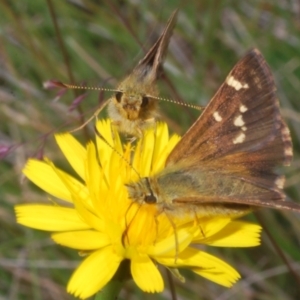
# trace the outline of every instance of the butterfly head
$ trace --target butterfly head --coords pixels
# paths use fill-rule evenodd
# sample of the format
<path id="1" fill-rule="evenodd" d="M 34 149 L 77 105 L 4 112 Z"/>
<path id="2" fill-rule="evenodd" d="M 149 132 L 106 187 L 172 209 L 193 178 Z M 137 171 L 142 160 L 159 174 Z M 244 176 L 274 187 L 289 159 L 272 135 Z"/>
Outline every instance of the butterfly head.
<path id="1" fill-rule="evenodd" d="M 118 88 L 118 91 L 113 98 L 111 102 L 109 112 L 115 118 L 117 114 L 121 118 L 123 118 L 131 121 L 140 120 L 146 120 L 154 117 L 157 104 L 157 100 L 153 98 L 157 97 L 158 93 L 152 81 L 147 80 L 147 77 L 142 79 L 136 74 L 134 73 L 129 76 L 123 81 L 121 83 Z"/>
<path id="2" fill-rule="evenodd" d="M 145 177 L 140 179 L 139 181 L 134 183 L 126 184 L 126 186 L 128 193 L 129 198 L 134 202 L 135 202 L 141 205 L 144 204 L 157 204 L 158 198 L 157 194 L 156 193 L 153 188 L 152 178 Z"/>

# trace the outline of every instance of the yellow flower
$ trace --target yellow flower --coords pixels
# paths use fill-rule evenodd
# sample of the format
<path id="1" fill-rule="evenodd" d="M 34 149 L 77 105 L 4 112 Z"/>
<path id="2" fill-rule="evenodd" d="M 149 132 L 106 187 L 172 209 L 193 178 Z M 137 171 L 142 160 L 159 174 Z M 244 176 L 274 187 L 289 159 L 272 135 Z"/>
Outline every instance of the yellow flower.
<path id="1" fill-rule="evenodd" d="M 76 178 L 54 166 L 50 160 L 41 161 L 30 159 L 24 169 L 24 174 L 39 187 L 54 197 L 64 201 L 67 205 L 63 206 L 52 200 L 49 205 L 40 204 L 20 205 L 15 207 L 18 223 L 29 227 L 52 232 L 52 238 L 57 243 L 83 252 L 87 255 L 74 273 L 67 287 L 68 292 L 84 299 L 96 293 L 108 283 L 116 272 L 121 262 L 126 259 L 130 261 L 130 269 L 133 280 L 144 292 L 161 292 L 164 288 L 163 280 L 157 265 L 162 265 L 172 269 L 186 268 L 223 286 L 229 287 L 241 277 L 233 268 L 223 261 L 193 246 L 193 244 L 203 244 L 222 247 L 246 247 L 259 245 L 260 226 L 224 217 L 203 217 L 197 220 L 171 218 L 162 213 L 157 215 L 156 206 L 151 204 L 139 205 L 129 199 L 125 184 L 136 180 L 140 177 L 150 176 L 162 170 L 166 159 L 180 138 L 174 134 L 170 139 L 166 124 L 158 124 L 156 129 L 149 129 L 133 150 L 129 144 L 122 145 L 118 133 L 112 128 L 109 120 L 97 122 L 97 129 L 106 142 L 96 135 L 96 144 L 89 142 L 85 148 L 71 135 L 67 133 L 56 136 L 57 143 L 77 175 Z"/>

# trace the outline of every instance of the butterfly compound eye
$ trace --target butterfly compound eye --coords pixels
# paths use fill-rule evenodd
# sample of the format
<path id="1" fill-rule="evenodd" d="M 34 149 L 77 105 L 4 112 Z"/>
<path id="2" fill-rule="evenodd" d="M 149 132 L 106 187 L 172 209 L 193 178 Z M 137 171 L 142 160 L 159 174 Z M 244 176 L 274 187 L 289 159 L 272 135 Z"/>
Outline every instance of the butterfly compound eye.
<path id="1" fill-rule="evenodd" d="M 142 100 L 141 107 L 146 107 L 148 105 L 149 101 L 148 97 L 144 96 L 143 95 Z"/>
<path id="2" fill-rule="evenodd" d="M 117 102 L 119 102 L 120 103 L 123 93 L 121 92 L 117 92 L 115 95 Z"/>
<path id="3" fill-rule="evenodd" d="M 156 197 L 152 194 L 148 195 L 145 195 L 144 201 L 148 204 L 153 204 L 157 203 L 157 201 Z"/>

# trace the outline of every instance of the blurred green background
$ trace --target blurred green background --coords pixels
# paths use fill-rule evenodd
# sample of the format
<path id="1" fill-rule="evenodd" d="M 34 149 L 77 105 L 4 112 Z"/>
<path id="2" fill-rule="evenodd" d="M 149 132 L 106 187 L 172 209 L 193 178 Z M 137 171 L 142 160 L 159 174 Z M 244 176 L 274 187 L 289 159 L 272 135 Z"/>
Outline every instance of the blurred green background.
<path id="1" fill-rule="evenodd" d="M 282 113 L 292 132 L 295 156 L 292 166 L 283 170 L 287 177 L 286 192 L 295 202 L 300 202 L 299 146 L 300 140 L 300 5 L 297 0 L 266 1 L 140 1 L 90 1 L 52 1 L 58 26 L 66 49 L 66 59 L 63 55 L 50 13 L 49 1 L 2 1 L 0 4 L 0 144 L 3 158 L 0 163 L 0 299 L 75 299 L 64 291 L 67 282 L 80 259 L 76 252 L 56 245 L 51 241 L 48 234 L 20 226 L 15 223 L 13 206 L 20 203 L 47 202 L 47 195 L 23 179 L 21 171 L 28 157 L 45 154 L 59 164 L 63 164 L 61 155 L 53 139 L 52 130 L 62 131 L 79 126 L 79 111 L 69 112 L 69 107 L 75 97 L 73 91 L 69 91 L 58 101 L 53 101 L 56 92 L 43 89 L 43 82 L 50 79 L 72 82 L 68 73 L 66 60 L 76 83 L 85 83 L 92 86 L 114 87 L 135 65 L 143 54 L 142 48 L 148 49 L 162 30 L 173 9 L 180 7 L 178 22 L 173 35 L 165 65 L 165 76 L 159 83 L 161 96 L 205 106 L 237 60 L 251 47 L 259 47 L 272 69 L 277 84 Z M 242 278 L 232 289 L 226 289 L 185 271 L 186 283 L 175 282 L 178 299 L 273 299 L 297 299 L 300 294 L 300 232 L 300 216 L 294 213 L 267 211 L 262 211 L 260 215 L 280 248 L 288 259 L 295 272 L 289 271 L 264 231 L 262 245 L 252 249 L 226 249 L 208 248 L 208 252 L 215 254 L 231 264 L 242 274 Z M 161 103 L 161 119 L 168 122 L 173 131 L 183 134 L 199 115 L 198 111 L 167 103 Z M 120 295 L 120 299 L 171 299 L 167 281 L 164 293 L 152 295 L 143 293 L 137 289 L 134 283 L 128 282 Z M 89 117 L 103 96 L 96 92 L 89 92 L 81 107 L 85 117 Z M 78 132 L 77 137 L 84 141 L 88 133 Z M 247 218 L 255 220 L 254 215 Z M 5 147 L 11 147 L 8 153 Z"/>

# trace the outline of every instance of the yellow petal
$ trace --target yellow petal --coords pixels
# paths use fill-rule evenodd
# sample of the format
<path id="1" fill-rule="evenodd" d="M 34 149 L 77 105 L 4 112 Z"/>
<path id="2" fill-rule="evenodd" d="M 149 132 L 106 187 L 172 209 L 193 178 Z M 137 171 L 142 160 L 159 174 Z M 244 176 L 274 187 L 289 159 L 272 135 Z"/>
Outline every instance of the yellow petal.
<path id="1" fill-rule="evenodd" d="M 75 209 L 56 206 L 44 205 L 38 205 L 32 204 L 30 205 L 21 205 L 15 206 L 15 211 L 17 218 L 18 223 L 32 228 L 49 231 L 59 231 L 78 230 L 87 229 L 90 227 L 80 219 L 78 214 Z"/>
<path id="2" fill-rule="evenodd" d="M 229 265 L 223 261 L 205 252 L 192 248 L 188 248 L 181 252 L 175 262 L 174 258 L 158 258 L 157 261 L 162 264 L 172 267 L 181 268 L 188 268 L 197 274 L 202 276 L 221 285 L 228 287 L 233 285 L 240 277 L 239 273 Z"/>
<path id="3" fill-rule="evenodd" d="M 197 244 L 197 242 L 214 246 L 223 247 L 249 247 L 256 246 L 260 245 L 260 233 L 262 229 L 259 225 L 240 221 L 233 221 L 228 224 L 221 230 L 215 234 L 207 238 L 196 240 L 192 242 Z"/>
<path id="4" fill-rule="evenodd" d="M 73 231 L 69 232 L 57 233 L 51 235 L 52 239 L 58 244 L 68 247 L 80 250 L 94 250 L 110 245 L 110 240 L 106 234 L 100 232 L 89 230 L 83 231 Z"/>
<path id="5" fill-rule="evenodd" d="M 216 217 L 204 217 L 200 219 L 199 220 L 199 228 L 200 226 L 199 238 L 206 238 L 211 236 L 215 234 L 221 230 L 231 222 L 232 222 L 232 219 L 229 217 L 225 217 L 220 216 Z"/>
<path id="6" fill-rule="evenodd" d="M 23 172 L 26 176 L 30 180 L 39 187 L 48 193 L 60 199 L 70 202 L 72 202 L 72 197 L 70 192 L 57 174 L 49 163 L 42 161 L 30 159 L 27 163 L 23 170 Z M 71 176 L 61 171 L 66 176 L 70 177 Z"/>
<path id="7" fill-rule="evenodd" d="M 240 279 L 240 275 L 236 272 L 239 275 L 232 276 L 229 271 L 227 274 L 226 271 L 221 272 L 218 270 L 212 271 L 214 270 L 208 270 L 198 269 L 194 268 L 196 269 L 191 269 L 192 271 L 201 276 L 207 279 L 225 287 L 231 287 Z"/>
<path id="8" fill-rule="evenodd" d="M 137 246 L 137 247 L 141 246 L 142 248 L 146 247 L 147 249 L 149 244 L 153 244 L 157 237 L 156 232 L 156 224 L 155 215 L 156 211 L 154 206 L 149 205 L 145 205 L 140 207 L 134 205 L 131 210 L 128 214 L 128 220 L 131 220 L 130 225 L 126 231 L 127 236 L 124 240 L 125 245 Z"/>
<path id="9" fill-rule="evenodd" d="M 123 154 L 123 149 L 122 149 L 119 135 L 111 124 L 111 120 L 103 120 L 96 123 L 97 130 L 103 138 L 100 138 L 97 134 L 96 140 L 98 155 L 98 159 L 106 177 L 106 178 L 110 178 L 110 172 L 111 162 L 116 158 L 120 158 Z"/>
<path id="10" fill-rule="evenodd" d="M 147 131 L 143 134 L 145 135 L 143 142 L 145 139 L 147 142 L 142 143 L 140 157 L 141 155 L 140 176 L 142 177 L 146 176 L 150 173 L 151 169 L 152 160 L 153 152 L 153 147 L 155 139 L 154 134 L 154 130 L 152 129 Z"/>
<path id="11" fill-rule="evenodd" d="M 87 151 L 86 172 L 86 183 L 91 196 L 94 201 L 97 202 L 98 196 L 102 191 L 103 194 L 103 189 L 105 186 L 102 169 L 100 167 L 96 159 L 97 155 L 96 150 L 94 143 L 89 143 L 87 146 Z"/>
<path id="12" fill-rule="evenodd" d="M 84 180 L 85 178 L 85 174 L 84 163 L 86 159 L 86 150 L 71 134 L 67 133 L 63 134 L 59 134 L 55 135 L 55 139 L 64 155 L 72 167 L 80 177 Z"/>
<path id="13" fill-rule="evenodd" d="M 146 256 L 135 256 L 131 261 L 131 273 L 133 278 L 135 282 L 139 287 L 141 289 L 146 292 L 152 292 L 150 293 L 158 292 L 162 292 L 164 288 L 164 283 L 161 275 L 158 269 L 149 257 L 145 255 Z"/>
<path id="14" fill-rule="evenodd" d="M 201 260 L 201 267 L 190 268 L 197 274 L 202 276 L 214 282 L 226 287 L 230 287 L 240 278 L 240 274 L 233 268 L 228 264 L 221 260 L 216 257 L 202 251 L 198 259 Z"/>
<path id="15" fill-rule="evenodd" d="M 68 178 L 61 176 L 60 175 L 60 173 L 56 173 L 59 175 L 61 179 L 71 192 L 72 194 L 72 199 L 74 203 L 77 212 L 88 225 L 89 223 L 89 228 L 93 228 L 102 231 L 105 225 L 104 223 L 103 216 L 96 214 L 98 212 L 94 210 L 94 209 L 86 187 L 83 187 L 76 185 L 73 184 L 74 182 Z"/>
<path id="16" fill-rule="evenodd" d="M 84 299 L 89 297 L 96 293 L 103 288 L 116 272 L 123 258 L 117 255 L 113 252 L 112 247 L 105 247 L 93 253 L 86 258 L 80 265 L 73 274 L 68 284 L 67 289 L 68 292 L 76 296 Z"/>
<path id="17" fill-rule="evenodd" d="M 157 162 L 160 160 L 161 154 L 164 150 L 169 141 L 169 134 L 167 126 L 165 123 L 158 122 L 156 126 L 155 141 L 153 153 L 153 162 L 156 162 L 156 164 L 160 164 Z M 164 160 L 168 156 L 163 156 Z M 159 171 L 159 169 L 155 171 Z"/>
<path id="18" fill-rule="evenodd" d="M 160 123 L 160 122 L 156 124 L 155 141 L 154 146 L 152 164 L 152 173 L 156 173 L 160 171 L 163 167 L 166 159 L 168 157 L 165 155 L 161 155 L 169 141 L 169 133 L 167 125 L 164 123 Z"/>
<path id="19" fill-rule="evenodd" d="M 176 230 L 176 234 L 172 235 L 156 243 L 152 246 L 149 246 L 147 253 L 151 256 L 154 257 L 166 256 L 171 257 L 174 262 L 175 258 L 175 255 L 177 255 L 188 246 L 191 242 L 193 238 L 193 234 L 194 230 L 197 230 L 197 228 L 181 228 L 183 229 Z"/>
<path id="20" fill-rule="evenodd" d="M 151 173 L 149 174 L 153 175 L 160 171 L 164 168 L 166 159 L 177 143 L 179 142 L 180 138 L 179 136 L 175 134 L 169 140 L 168 126 L 164 123 L 159 123 L 157 126 L 156 141 L 154 150 L 153 154 L 152 165 Z"/>
<path id="21" fill-rule="evenodd" d="M 102 149 L 110 153 L 109 156 L 114 150 L 112 149 L 116 149 L 118 152 L 123 150 L 121 145 L 122 145 L 118 132 L 115 127 L 114 125 L 113 127 L 111 120 L 109 119 L 105 119 L 107 120 L 101 120 L 97 121 L 96 126 L 98 131 L 103 138 L 100 138 L 97 134 L 97 145 L 99 149 Z"/>

